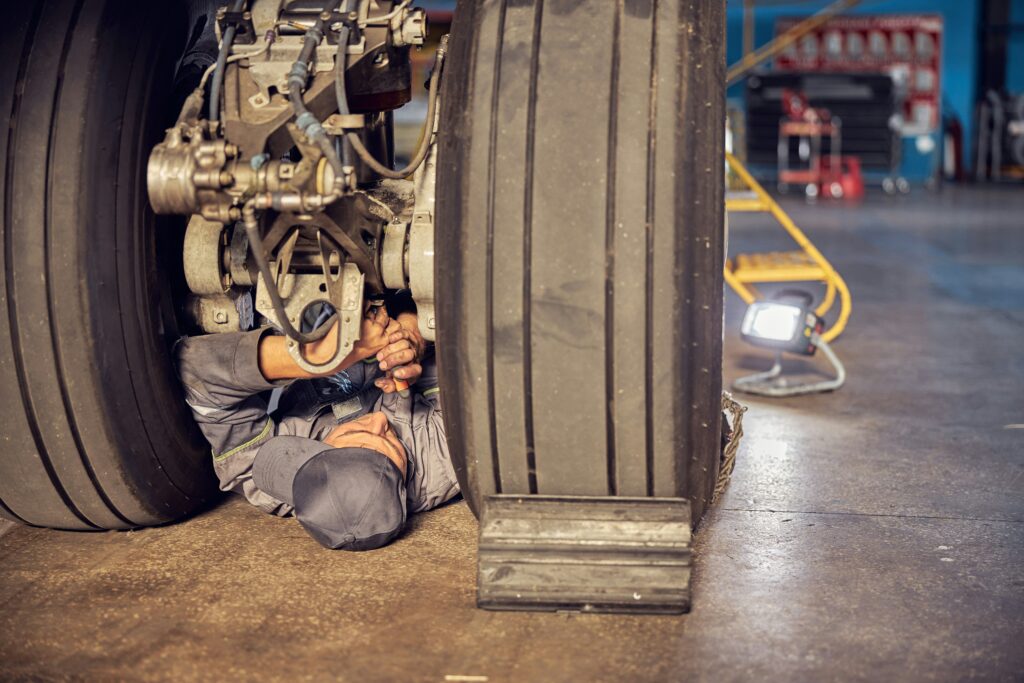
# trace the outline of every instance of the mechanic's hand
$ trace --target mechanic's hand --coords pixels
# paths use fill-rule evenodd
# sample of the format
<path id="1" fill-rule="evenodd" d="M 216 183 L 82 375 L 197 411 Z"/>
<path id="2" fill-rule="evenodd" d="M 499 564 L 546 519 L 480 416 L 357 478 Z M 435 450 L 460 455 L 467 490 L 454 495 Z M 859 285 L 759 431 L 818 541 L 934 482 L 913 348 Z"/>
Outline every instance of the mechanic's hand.
<path id="1" fill-rule="evenodd" d="M 402 329 L 407 330 L 411 335 L 411 339 L 417 351 L 418 358 L 422 358 L 427 346 L 427 342 L 420 333 L 417 313 L 406 312 L 398 315 L 397 319 Z"/>
<path id="2" fill-rule="evenodd" d="M 368 309 L 361 325 L 359 340 L 355 343 L 352 353 L 362 361 L 373 357 L 389 343 L 389 337 L 401 329 L 397 320 L 391 320 L 384 306 Z"/>
<path id="3" fill-rule="evenodd" d="M 388 345 L 378 352 L 376 357 L 379 362 L 380 369 L 388 372 L 387 376 L 376 380 L 375 385 L 385 393 L 392 393 L 398 390 L 395 380 L 397 378 L 412 384 L 418 380 L 423 371 L 420 361 L 422 357 L 424 345 L 421 337 L 402 326 L 399 330 L 389 335 Z"/>

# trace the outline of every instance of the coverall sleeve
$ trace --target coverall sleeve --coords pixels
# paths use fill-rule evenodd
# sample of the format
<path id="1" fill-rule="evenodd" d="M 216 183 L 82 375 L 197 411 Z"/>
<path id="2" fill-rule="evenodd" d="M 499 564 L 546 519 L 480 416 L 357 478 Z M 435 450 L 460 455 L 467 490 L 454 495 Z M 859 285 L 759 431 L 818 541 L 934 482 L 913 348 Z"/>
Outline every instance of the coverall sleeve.
<path id="1" fill-rule="evenodd" d="M 381 399 L 381 408 L 388 416 L 403 442 L 411 452 L 412 459 L 419 472 L 412 472 L 408 483 L 410 511 L 417 512 L 432 509 L 455 497 L 460 489 L 449 454 L 440 400 L 435 359 L 431 350 L 422 362 L 423 373 L 412 389 L 409 397 L 403 398 L 398 393 L 384 394 Z"/>
<path id="2" fill-rule="evenodd" d="M 176 347 L 179 374 L 184 387 L 186 402 L 191 409 L 195 420 L 211 446 L 215 470 L 222 490 L 241 494 L 252 504 L 267 512 L 284 516 L 291 511 L 291 507 L 258 490 L 251 479 L 252 465 L 260 445 L 280 431 L 279 427 L 269 415 L 264 392 L 289 383 L 271 383 L 264 378 L 258 367 L 258 349 L 260 340 L 270 327 L 251 332 L 228 333 L 184 338 Z"/>

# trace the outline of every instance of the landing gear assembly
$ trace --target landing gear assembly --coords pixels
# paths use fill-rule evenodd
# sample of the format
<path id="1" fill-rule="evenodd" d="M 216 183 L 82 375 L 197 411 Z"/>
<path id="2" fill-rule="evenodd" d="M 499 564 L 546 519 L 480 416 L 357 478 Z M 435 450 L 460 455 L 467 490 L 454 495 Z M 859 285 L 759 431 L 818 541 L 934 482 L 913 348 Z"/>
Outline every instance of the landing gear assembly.
<path id="1" fill-rule="evenodd" d="M 434 340 L 433 289 L 433 197 L 438 90 L 447 52 L 447 35 L 439 42 L 429 87 L 429 102 L 419 148 L 405 169 L 391 169 L 393 156 L 391 111 L 409 100 L 411 91 L 409 49 L 425 43 L 427 28 L 425 13 L 406 2 L 330 2 L 313 12 L 307 3 L 260 0 L 217 14 L 222 37 L 219 59 L 186 101 L 174 126 L 149 157 L 147 181 L 151 204 L 158 213 L 191 215 L 182 255 L 191 295 L 186 312 L 198 312 L 190 322 L 209 334 L 239 328 L 223 321 L 249 322 L 254 317 L 241 313 L 251 309 L 289 336 L 288 351 L 300 366 L 312 372 L 335 366 L 357 340 L 365 297 L 378 298 L 387 289 L 411 289 L 419 308 L 423 337 Z M 301 355 L 301 344 L 325 335 L 329 323 L 313 331 L 301 329 L 309 309 L 327 305 L 341 321 L 339 338 L 333 358 L 318 366 Z M 224 103 L 207 98 L 202 85 L 211 78 L 211 93 L 223 94 Z M 240 313 L 233 317 L 228 300 Z"/>

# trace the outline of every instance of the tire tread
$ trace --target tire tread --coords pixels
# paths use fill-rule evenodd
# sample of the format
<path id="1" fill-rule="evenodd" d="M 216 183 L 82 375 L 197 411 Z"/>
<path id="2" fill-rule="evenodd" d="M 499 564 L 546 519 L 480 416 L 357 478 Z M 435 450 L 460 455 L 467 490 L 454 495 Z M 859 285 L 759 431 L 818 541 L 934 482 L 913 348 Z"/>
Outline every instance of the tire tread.
<path id="1" fill-rule="evenodd" d="M 69 529 L 130 528 L 169 521 L 200 507 L 215 489 L 210 466 L 196 446 L 197 430 L 185 413 L 179 385 L 160 384 L 170 370 L 169 354 L 153 323 L 152 284 L 136 275 L 153 267 L 146 252 L 118 242 L 118 231 L 139 242 L 152 232 L 138 191 L 151 134 L 160 130 L 162 110 L 150 95 L 160 86 L 153 74 L 169 74 L 171 25 L 157 29 L 152 20 L 159 7 L 122 0 L 55 0 L 29 3 L 33 26 L 47 26 L 47 34 L 24 31 L 20 63 L 0 62 L 0 82 L 17 82 L 8 134 L 3 140 L 2 259 L 5 319 L 0 322 L 0 353 L 10 344 L 9 363 L 0 359 L 0 390 L 8 405 L 20 405 L 0 417 L 6 444 L 0 456 L 0 503 L 11 515 L 28 524 Z M 146 421 L 171 426 L 155 444 Z M 4 25 L 5 38 L 20 28 L 17 21 Z M 160 348 L 156 355 L 145 350 L 155 342 Z M 105 34 L 123 36 L 116 41 L 99 38 Z"/>
<path id="2" fill-rule="evenodd" d="M 722 131 L 724 123 L 722 92 L 724 15 L 721 8 L 691 0 L 618 0 L 612 2 L 557 0 L 493 0 L 458 4 L 451 59 L 468 70 L 456 83 L 448 83 L 443 105 L 438 210 L 439 354 L 450 445 L 468 499 L 477 511 L 484 496 L 495 494 L 688 496 L 699 520 L 719 457 L 722 284 Z"/>

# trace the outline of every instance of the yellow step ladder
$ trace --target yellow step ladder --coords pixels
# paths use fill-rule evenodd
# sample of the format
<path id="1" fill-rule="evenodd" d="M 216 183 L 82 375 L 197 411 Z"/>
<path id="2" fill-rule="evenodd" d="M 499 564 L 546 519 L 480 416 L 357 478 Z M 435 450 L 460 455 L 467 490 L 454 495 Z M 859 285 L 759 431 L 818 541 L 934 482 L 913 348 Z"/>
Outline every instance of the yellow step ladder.
<path id="1" fill-rule="evenodd" d="M 726 197 L 726 211 L 733 213 L 770 213 L 801 249 L 792 251 L 737 255 L 734 259 L 727 260 L 724 274 L 726 282 L 748 305 L 761 298 L 754 285 L 758 283 L 803 282 L 820 282 L 826 286 L 825 297 L 815 311 L 822 318 L 835 304 L 838 296 L 839 312 L 835 322 L 820 335 L 823 341 L 830 342 L 840 335 L 846 326 L 852 309 L 850 293 L 843 279 L 792 220 L 732 154 L 727 152 L 726 157 L 728 165 L 748 191 L 739 196 L 735 193 Z"/>

